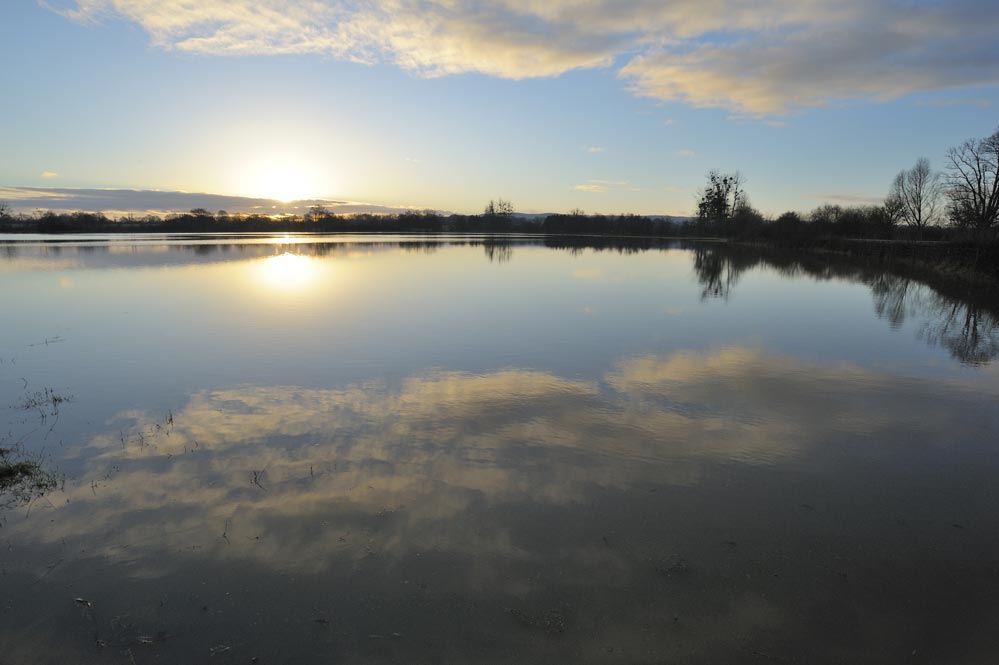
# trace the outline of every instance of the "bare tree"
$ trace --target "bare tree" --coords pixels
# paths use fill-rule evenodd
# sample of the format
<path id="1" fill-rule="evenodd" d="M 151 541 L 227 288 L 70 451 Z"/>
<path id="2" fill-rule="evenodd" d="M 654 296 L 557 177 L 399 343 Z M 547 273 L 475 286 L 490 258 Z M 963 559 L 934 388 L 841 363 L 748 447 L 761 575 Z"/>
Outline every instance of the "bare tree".
<path id="1" fill-rule="evenodd" d="M 0 218 L 6 217 L 10 215 L 10 208 L 9 204 L 5 201 L 0 201 Z"/>
<path id="2" fill-rule="evenodd" d="M 969 139 L 960 146 L 949 150 L 947 154 L 947 180 L 950 218 L 955 225 L 984 229 L 989 229 L 999 224 L 999 128 L 995 133 L 983 139 Z"/>
<path id="3" fill-rule="evenodd" d="M 940 174 L 931 170 L 929 160 L 921 157 L 911 169 L 901 171 L 895 178 L 888 198 L 897 198 L 901 205 L 901 218 L 908 225 L 920 230 L 938 221 L 940 213 L 940 201 L 943 188 Z"/>
<path id="4" fill-rule="evenodd" d="M 329 208 L 321 204 L 315 204 L 310 207 L 307 217 L 308 221 L 317 223 L 326 219 L 330 214 Z"/>
<path id="5" fill-rule="evenodd" d="M 890 227 L 894 227 L 903 220 L 904 207 L 903 203 L 893 186 L 892 190 L 885 199 L 880 209 L 883 222 Z"/>
<path id="6" fill-rule="evenodd" d="M 742 178 L 741 173 L 723 174 L 715 170 L 708 172 L 708 183 L 704 188 L 698 200 L 698 216 L 700 220 L 716 222 L 729 220 L 736 211 L 740 209 L 745 194 L 742 188 Z"/>
<path id="7" fill-rule="evenodd" d="M 489 201 L 484 210 L 484 215 L 488 217 L 495 217 L 497 216 L 508 217 L 513 215 L 514 211 L 512 203 L 501 198 L 495 202 L 492 200 Z"/>

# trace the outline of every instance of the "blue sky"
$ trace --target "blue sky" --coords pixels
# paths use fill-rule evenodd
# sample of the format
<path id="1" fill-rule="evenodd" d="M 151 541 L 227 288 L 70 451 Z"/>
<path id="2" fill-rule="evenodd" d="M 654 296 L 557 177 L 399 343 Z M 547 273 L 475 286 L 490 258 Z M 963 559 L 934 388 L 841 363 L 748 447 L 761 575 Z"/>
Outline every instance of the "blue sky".
<path id="1" fill-rule="evenodd" d="M 942 168 L 945 150 L 967 138 L 989 135 L 999 126 L 999 5 L 985 0 L 938 2 L 679 0 L 673 2 L 580 0 L 469 2 L 461 0 L 391 0 L 379 3 L 326 0 L 206 0 L 194 4 L 177 0 L 9 0 L 0 9 L 0 86 L 8 100 L 0 108 L 0 198 L 39 205 L 18 187 L 57 188 L 62 192 L 50 207 L 75 207 L 71 188 L 156 189 L 282 199 L 313 198 L 477 212 L 489 198 L 509 198 L 518 210 L 689 214 L 708 169 L 740 170 L 753 203 L 765 213 L 876 199 L 885 193 L 894 175 L 923 155 Z"/>

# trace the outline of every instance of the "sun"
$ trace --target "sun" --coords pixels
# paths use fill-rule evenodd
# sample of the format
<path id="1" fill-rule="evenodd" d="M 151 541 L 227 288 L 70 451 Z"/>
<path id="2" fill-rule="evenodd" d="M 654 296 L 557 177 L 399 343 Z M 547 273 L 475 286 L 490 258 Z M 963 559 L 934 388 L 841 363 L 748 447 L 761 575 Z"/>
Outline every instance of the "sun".
<path id="1" fill-rule="evenodd" d="M 255 188 L 261 197 L 287 202 L 309 198 L 313 194 L 308 176 L 304 171 L 299 170 L 292 166 L 279 164 L 270 168 L 264 169 Z"/>
<path id="2" fill-rule="evenodd" d="M 245 165 L 239 178 L 240 182 L 239 189 L 249 196 L 287 202 L 309 199 L 317 197 L 320 187 L 317 169 L 304 161 L 291 157 L 268 156 L 253 161 Z"/>

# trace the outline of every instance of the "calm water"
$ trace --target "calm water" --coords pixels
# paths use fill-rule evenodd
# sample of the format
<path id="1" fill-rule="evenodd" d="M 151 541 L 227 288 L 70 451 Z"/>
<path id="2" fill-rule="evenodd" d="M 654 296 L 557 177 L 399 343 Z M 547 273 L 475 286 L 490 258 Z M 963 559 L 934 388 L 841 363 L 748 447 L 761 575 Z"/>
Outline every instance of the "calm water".
<path id="1" fill-rule="evenodd" d="M 718 246 L 558 247 L 533 239 L 169 237 L 81 238 L 0 237 L 0 443 L 58 475 L 59 487 L 41 497 L 22 493 L 0 498 L 0 663 L 994 663 L 999 654 L 999 301 L 929 285 L 902 273 Z"/>

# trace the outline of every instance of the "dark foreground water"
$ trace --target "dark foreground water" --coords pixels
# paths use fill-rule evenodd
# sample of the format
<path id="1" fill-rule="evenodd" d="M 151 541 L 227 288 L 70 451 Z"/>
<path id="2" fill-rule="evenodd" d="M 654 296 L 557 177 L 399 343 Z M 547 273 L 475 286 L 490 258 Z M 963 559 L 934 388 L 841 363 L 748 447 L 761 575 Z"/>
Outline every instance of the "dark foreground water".
<path id="1" fill-rule="evenodd" d="M 8 482 L 0 499 L 0 663 L 997 663 L 999 655 L 999 303 L 882 270 L 718 246 L 568 247 L 537 239 L 269 238 L 0 238 L 0 448 L 57 484 L 47 492 Z"/>

